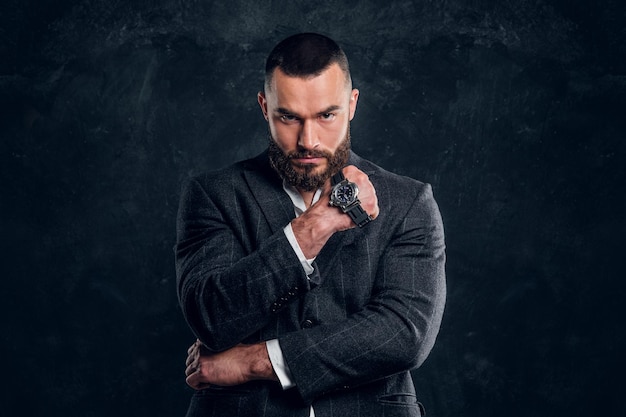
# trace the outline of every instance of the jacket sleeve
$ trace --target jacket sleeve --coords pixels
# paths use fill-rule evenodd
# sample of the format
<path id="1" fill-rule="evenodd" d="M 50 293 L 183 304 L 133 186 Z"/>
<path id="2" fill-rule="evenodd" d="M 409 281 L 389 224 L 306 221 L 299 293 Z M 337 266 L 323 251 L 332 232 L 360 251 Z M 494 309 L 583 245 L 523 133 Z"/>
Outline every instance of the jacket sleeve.
<path id="1" fill-rule="evenodd" d="M 197 179 L 191 179 L 183 190 L 177 220 L 177 240 L 175 248 L 178 297 L 185 318 L 195 335 L 212 351 L 222 351 L 244 341 L 268 323 L 270 317 L 310 287 L 305 273 L 282 229 L 266 239 L 253 251 L 246 247 L 238 227 L 236 208 L 223 201 L 218 205 L 206 191 Z"/>
<path id="2" fill-rule="evenodd" d="M 289 333 L 279 338 L 279 342 L 297 388 L 305 402 L 311 402 L 319 395 L 339 389 L 350 388 L 420 366 L 426 358 L 433 346 L 441 323 L 446 296 L 444 235 L 441 217 L 429 185 L 424 184 L 398 227 L 380 259 L 370 300 L 361 310 L 340 321 L 319 325 L 310 329 Z"/>

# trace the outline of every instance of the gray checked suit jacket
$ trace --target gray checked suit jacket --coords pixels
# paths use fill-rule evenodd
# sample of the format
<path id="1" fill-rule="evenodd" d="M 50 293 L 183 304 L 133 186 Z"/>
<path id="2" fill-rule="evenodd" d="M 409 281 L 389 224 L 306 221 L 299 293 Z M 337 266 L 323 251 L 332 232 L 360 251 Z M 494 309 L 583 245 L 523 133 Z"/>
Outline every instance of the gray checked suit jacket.
<path id="1" fill-rule="evenodd" d="M 444 239 L 442 221 L 429 185 L 388 172 L 352 153 L 349 162 L 368 174 L 377 192 L 380 216 L 362 229 L 357 228 L 334 234 L 314 261 L 315 273 L 308 279 L 282 229 L 295 217 L 292 202 L 282 188 L 282 181 L 270 166 L 266 153 L 221 170 L 192 178 L 183 190 L 177 223 L 176 263 L 178 292 L 183 314 L 194 333 L 211 351 L 219 352 L 240 343 L 249 343 L 277 338 L 296 386 L 284 391 L 276 381 L 255 381 L 233 387 L 212 386 L 193 394 L 188 416 L 307 416 L 312 403 L 317 417 L 334 416 L 421 416 L 410 372 L 421 365 L 431 350 L 438 332 L 445 304 Z"/>

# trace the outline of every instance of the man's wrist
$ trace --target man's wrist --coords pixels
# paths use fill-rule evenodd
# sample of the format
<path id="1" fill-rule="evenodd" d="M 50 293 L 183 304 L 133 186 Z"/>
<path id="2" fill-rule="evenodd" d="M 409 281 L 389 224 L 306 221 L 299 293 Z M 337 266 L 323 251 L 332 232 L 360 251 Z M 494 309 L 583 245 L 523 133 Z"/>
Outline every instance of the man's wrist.
<path id="1" fill-rule="evenodd" d="M 309 210 L 302 215 L 291 222 L 293 232 L 298 242 L 303 253 L 307 259 L 315 258 L 321 249 L 336 231 L 331 222 L 325 220 L 324 216 L 318 213 L 313 213 L 313 210 Z M 324 209 L 332 209 L 330 206 Z"/>
<path id="2" fill-rule="evenodd" d="M 284 391 L 295 386 L 290 370 L 286 362 L 279 343 L 277 339 L 272 339 L 265 342 L 274 373 L 275 373 Z"/>
<path id="3" fill-rule="evenodd" d="M 251 353 L 251 358 L 249 372 L 251 380 L 270 380 L 279 381 L 273 369 L 269 356 L 265 342 L 250 345 Z"/>

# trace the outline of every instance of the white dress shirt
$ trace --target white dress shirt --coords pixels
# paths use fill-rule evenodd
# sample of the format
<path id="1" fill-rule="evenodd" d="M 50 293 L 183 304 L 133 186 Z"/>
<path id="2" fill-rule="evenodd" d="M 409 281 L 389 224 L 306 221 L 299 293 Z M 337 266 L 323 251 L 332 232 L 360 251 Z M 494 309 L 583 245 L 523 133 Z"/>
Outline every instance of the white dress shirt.
<path id="1" fill-rule="evenodd" d="M 289 368 L 286 363 L 279 343 L 277 339 L 265 341 L 270 361 L 283 389 L 288 389 L 295 386 Z M 298 257 L 308 277 L 314 272 L 314 268 L 312 264 L 315 258 L 307 259 L 301 249 L 293 232 L 290 222 L 283 230 L 294 251 Z M 299 217 L 306 209 L 306 205 L 300 193 L 293 187 L 283 182 L 283 188 L 290 198 L 293 204 L 296 216 Z M 317 202 L 321 195 L 322 190 L 318 189 L 314 195 L 312 200 L 311 205 Z M 310 408 L 310 417 L 315 417 L 313 407 Z"/>

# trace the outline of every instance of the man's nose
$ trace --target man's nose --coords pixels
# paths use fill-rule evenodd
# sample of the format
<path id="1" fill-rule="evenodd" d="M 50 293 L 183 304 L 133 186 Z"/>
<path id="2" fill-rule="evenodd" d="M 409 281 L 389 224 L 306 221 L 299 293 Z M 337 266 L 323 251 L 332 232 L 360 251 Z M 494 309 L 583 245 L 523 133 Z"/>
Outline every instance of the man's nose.
<path id="1" fill-rule="evenodd" d="M 319 144 L 319 139 L 315 127 L 315 122 L 308 120 L 304 120 L 301 125 L 301 128 L 299 133 L 298 144 L 301 148 L 310 150 L 316 148 Z"/>

